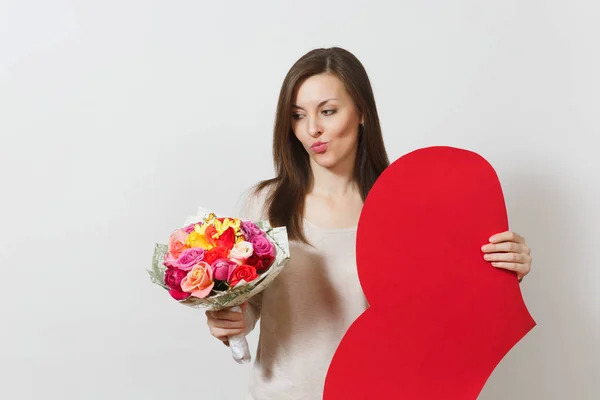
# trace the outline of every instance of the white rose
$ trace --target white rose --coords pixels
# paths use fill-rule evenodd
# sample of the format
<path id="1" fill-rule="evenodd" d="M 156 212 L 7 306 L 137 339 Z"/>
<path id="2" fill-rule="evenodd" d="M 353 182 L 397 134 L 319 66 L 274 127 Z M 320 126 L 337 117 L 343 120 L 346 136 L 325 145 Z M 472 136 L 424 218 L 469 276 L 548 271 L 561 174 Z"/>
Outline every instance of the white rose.
<path id="1" fill-rule="evenodd" d="M 236 243 L 232 249 L 229 254 L 229 258 L 233 261 L 241 265 L 253 254 L 253 245 L 249 242 L 245 241 L 241 241 Z"/>

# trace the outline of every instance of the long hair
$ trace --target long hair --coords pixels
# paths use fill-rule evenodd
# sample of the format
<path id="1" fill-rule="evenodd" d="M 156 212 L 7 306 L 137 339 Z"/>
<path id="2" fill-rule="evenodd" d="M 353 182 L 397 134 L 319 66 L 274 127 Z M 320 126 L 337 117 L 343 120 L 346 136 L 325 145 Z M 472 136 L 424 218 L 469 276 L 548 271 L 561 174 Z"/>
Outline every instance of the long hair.
<path id="1" fill-rule="evenodd" d="M 292 130 L 292 106 L 295 94 L 300 83 L 311 76 L 323 73 L 328 73 L 339 78 L 354 101 L 358 109 L 363 115 L 364 123 L 359 134 L 357 154 L 354 170 L 354 180 L 358 185 L 362 199 L 365 200 L 370 189 L 389 163 L 383 140 L 377 109 L 371 85 L 365 69 L 359 60 L 347 50 L 337 47 L 312 50 L 300 58 L 291 68 L 283 81 L 278 102 L 273 137 L 273 157 L 276 174 L 274 178 L 262 181 L 255 188 L 256 192 L 269 188 L 264 207 L 272 226 L 286 226 L 290 240 L 297 240 L 308 243 L 303 230 L 303 218 L 305 198 L 312 184 L 312 176 L 308 154 Z"/>

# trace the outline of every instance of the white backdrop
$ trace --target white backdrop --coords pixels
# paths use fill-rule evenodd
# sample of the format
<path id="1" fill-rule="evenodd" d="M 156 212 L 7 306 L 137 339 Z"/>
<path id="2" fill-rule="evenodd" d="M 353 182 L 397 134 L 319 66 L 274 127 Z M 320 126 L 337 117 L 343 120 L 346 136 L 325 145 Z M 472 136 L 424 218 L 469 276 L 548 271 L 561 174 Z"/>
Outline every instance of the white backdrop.
<path id="1" fill-rule="evenodd" d="M 599 399 L 600 320 L 597 242 L 600 237 L 600 165 L 598 143 L 600 106 L 599 5 L 591 1 L 418 1 L 384 2 L 312 1 L 208 2 L 188 1 L 0 1 L 0 254 L 2 271 L 0 353 L 2 399 L 242 399 L 250 367 L 234 364 L 227 348 L 209 335 L 204 314 L 176 304 L 146 276 L 154 241 L 161 241 L 199 205 L 234 213 L 242 190 L 272 174 L 271 133 L 278 93 L 283 77 L 296 59 L 314 47 L 343 46 L 358 56 L 370 73 L 391 160 L 422 146 L 449 145 L 476 150 L 494 164 L 503 185 L 512 229 L 526 237 L 534 255 L 533 271 L 521 285 L 525 300 L 538 325 L 500 364 L 481 393 L 480 399 Z M 255 347 L 256 332 L 249 337 Z"/>

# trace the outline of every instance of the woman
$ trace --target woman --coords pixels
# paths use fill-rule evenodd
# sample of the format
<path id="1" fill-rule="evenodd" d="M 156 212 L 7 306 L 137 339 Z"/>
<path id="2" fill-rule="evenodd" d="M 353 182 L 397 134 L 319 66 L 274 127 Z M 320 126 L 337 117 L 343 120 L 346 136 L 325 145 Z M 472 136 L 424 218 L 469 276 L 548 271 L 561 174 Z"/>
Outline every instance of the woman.
<path id="1" fill-rule="evenodd" d="M 349 326 L 367 307 L 357 274 L 355 260 L 356 229 L 363 203 L 370 189 L 389 162 L 384 145 L 374 98 L 367 74 L 360 62 L 351 53 L 339 48 L 313 50 L 296 62 L 284 80 L 277 108 L 273 148 L 276 177 L 258 184 L 246 201 L 242 216 L 254 220 L 269 219 L 274 226 L 286 226 L 290 239 L 291 262 L 267 289 L 244 305 L 244 314 L 228 311 L 206 312 L 211 334 L 227 344 L 227 336 L 251 331 L 260 317 L 260 335 L 249 398 L 258 400 L 275 399 L 321 399 L 325 377 L 336 348 Z M 529 273 L 531 262 L 530 252 L 523 238 L 511 231 L 495 235 L 493 242 L 483 247 L 484 257 L 495 266 L 515 271 L 520 279 Z"/>

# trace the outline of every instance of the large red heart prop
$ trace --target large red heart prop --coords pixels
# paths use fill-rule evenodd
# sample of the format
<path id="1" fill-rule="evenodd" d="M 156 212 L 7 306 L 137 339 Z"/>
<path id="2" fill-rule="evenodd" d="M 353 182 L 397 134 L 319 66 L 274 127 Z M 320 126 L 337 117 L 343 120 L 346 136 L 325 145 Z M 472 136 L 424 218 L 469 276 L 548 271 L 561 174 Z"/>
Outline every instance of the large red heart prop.
<path id="1" fill-rule="evenodd" d="M 476 399 L 493 370 L 510 349 L 536 325 L 523 301 L 515 273 L 493 267 L 483 256 L 482 247 L 492 235 L 509 229 L 503 194 L 497 175 L 491 165 L 477 153 L 450 147 L 431 147 L 411 152 L 390 165 L 379 178 L 365 201 L 357 232 L 357 261 L 359 278 L 370 306 L 350 327 L 339 346 L 330 366 L 325 384 L 324 400 L 348 399 L 459 400 Z"/>

